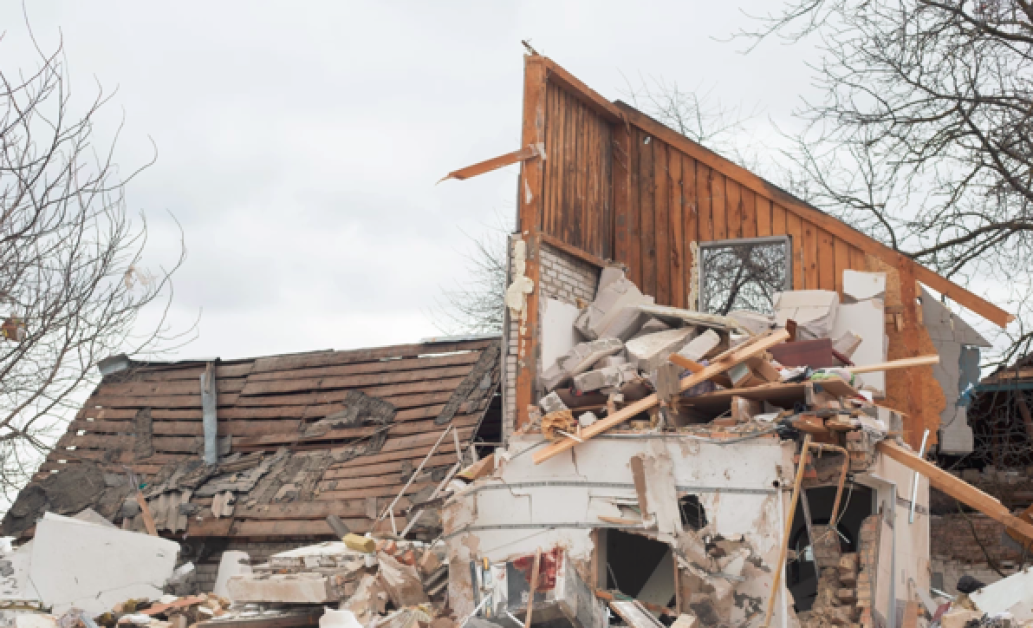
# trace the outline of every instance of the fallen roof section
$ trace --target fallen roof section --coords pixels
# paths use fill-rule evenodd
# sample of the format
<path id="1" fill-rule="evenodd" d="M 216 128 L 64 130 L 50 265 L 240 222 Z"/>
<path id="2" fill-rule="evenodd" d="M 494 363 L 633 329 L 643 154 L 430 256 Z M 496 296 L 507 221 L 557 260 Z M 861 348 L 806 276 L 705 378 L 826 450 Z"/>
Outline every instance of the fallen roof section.
<path id="1" fill-rule="evenodd" d="M 131 506 L 132 486 L 142 484 L 158 530 L 195 536 L 264 536 L 332 535 L 324 518 L 337 514 L 356 531 L 367 531 L 381 515 L 397 515 L 396 526 L 406 525 L 403 516 L 412 496 L 432 490 L 458 459 L 456 448 L 468 447 L 495 399 L 499 380 L 499 340 L 492 338 L 342 351 L 329 351 L 222 362 L 132 363 L 105 376 L 3 520 L 3 534 L 27 534 L 42 510 L 71 515 L 88 506 L 110 519 L 141 516 Z M 206 465 L 201 377 L 207 372 L 214 374 L 217 390 L 218 465 Z M 391 514 L 383 511 L 406 486 L 407 497 L 395 501 Z M 426 459 L 425 468 L 414 478 L 414 471 Z"/>

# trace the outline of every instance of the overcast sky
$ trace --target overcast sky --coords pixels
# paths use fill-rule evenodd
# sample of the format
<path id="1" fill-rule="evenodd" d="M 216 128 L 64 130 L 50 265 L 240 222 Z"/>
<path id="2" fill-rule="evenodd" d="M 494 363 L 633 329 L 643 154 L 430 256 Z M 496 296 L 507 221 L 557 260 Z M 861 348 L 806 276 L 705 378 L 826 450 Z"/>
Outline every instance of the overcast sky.
<path id="1" fill-rule="evenodd" d="M 772 2 L 681 1 L 650 3 L 608 2 L 336 2 L 184 1 L 169 3 L 129 1 L 31 0 L 28 16 L 41 47 L 52 50 L 61 36 L 78 96 L 91 98 L 97 82 L 116 93 L 98 133 L 107 140 L 124 116 L 117 160 L 127 169 L 149 161 L 155 143 L 158 161 L 129 186 L 128 207 L 147 216 L 151 244 L 145 262 L 153 268 L 171 260 L 179 239 L 169 213 L 182 225 L 189 258 L 176 276 L 172 323 L 182 329 L 200 314 L 198 338 L 181 352 L 180 357 L 242 357 L 331 348 L 339 349 L 409 342 L 438 333 L 431 314 L 440 290 L 464 279 L 470 239 L 497 224 L 497 216 L 513 221 L 516 166 L 469 181 L 434 183 L 449 171 L 519 148 L 524 38 L 608 98 L 618 98 L 628 79 L 650 76 L 705 90 L 724 103 L 760 111 L 752 126 L 759 142 L 769 135 L 769 121 L 789 125 L 789 114 L 809 88 L 806 50 L 769 43 L 745 57 L 742 42 L 720 42 L 749 21 L 742 13 L 773 9 Z M 0 3 L 5 38 L 0 44 L 0 61 L 6 70 L 35 63 L 18 1 Z"/>

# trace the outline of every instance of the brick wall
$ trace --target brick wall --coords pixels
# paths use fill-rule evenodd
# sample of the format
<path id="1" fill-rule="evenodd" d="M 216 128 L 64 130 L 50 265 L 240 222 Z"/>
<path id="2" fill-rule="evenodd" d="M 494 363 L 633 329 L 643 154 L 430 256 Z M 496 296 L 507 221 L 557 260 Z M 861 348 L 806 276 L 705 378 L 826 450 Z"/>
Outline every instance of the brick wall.
<path id="1" fill-rule="evenodd" d="M 577 306 L 593 301 L 597 289 L 600 270 L 597 266 L 542 242 L 540 265 L 540 285 L 534 288 L 540 291 L 539 309 L 543 306 L 543 298 L 553 298 Z M 503 415 L 504 434 L 508 435 L 513 431 L 516 413 L 515 393 L 519 324 L 519 320 L 512 320 L 507 309 L 505 321 L 505 343 L 506 353 L 503 368 L 503 375 L 505 383 L 503 395 L 504 410 Z M 509 251 L 511 263 L 514 243 L 519 236 L 511 236 Z M 508 274 L 512 280 L 512 268 Z"/>
<path id="2" fill-rule="evenodd" d="M 956 593 L 955 585 L 960 577 L 967 574 L 987 584 L 1000 580 L 1001 576 L 992 566 L 990 560 L 1004 573 L 1008 575 L 1017 571 L 1023 559 L 1023 553 L 1019 545 L 1004 537 L 1004 526 L 980 513 L 965 513 L 967 514 L 933 515 L 930 524 L 932 570 L 934 583 L 941 583 L 945 591 L 952 594 Z M 1025 558 L 1027 564 L 1033 562 L 1033 555 Z"/>

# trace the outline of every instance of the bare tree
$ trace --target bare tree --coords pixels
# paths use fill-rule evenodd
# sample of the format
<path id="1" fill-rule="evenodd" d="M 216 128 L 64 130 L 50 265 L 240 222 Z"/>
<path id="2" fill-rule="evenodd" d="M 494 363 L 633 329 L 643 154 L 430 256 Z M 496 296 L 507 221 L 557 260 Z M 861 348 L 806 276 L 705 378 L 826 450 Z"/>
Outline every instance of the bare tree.
<path id="1" fill-rule="evenodd" d="M 125 186 L 140 170 L 122 174 L 112 159 L 116 142 L 97 144 L 93 123 L 109 97 L 101 90 L 79 110 L 73 105 L 71 87 L 60 48 L 47 55 L 37 45 L 38 65 L 27 73 L 0 68 L 0 321 L 0 488 L 6 492 L 21 488 L 42 453 L 50 448 L 54 434 L 98 377 L 96 366 L 101 359 L 122 352 L 131 354 L 152 353 L 167 336 L 163 317 L 171 297 L 170 273 L 183 261 L 183 249 L 173 270 L 145 271 L 142 258 L 146 239 L 146 224 L 134 225 L 126 209 Z M 141 331 L 136 324 L 143 307 L 164 307 L 157 326 Z"/>
<path id="2" fill-rule="evenodd" d="M 473 247 L 466 255 L 468 277 L 465 281 L 455 283 L 453 287 L 443 287 L 437 306 L 432 314 L 435 326 L 446 334 L 502 334 L 505 309 L 505 293 L 507 285 L 507 235 L 505 229 L 499 227 L 487 231 L 478 238 L 465 234 Z"/>
<path id="3" fill-rule="evenodd" d="M 812 64 L 823 96 L 815 102 L 805 102 L 798 113 L 806 124 L 786 153 L 795 167 L 787 180 L 795 192 L 917 261 L 978 292 L 991 292 L 1021 320 L 1006 332 L 1009 348 L 996 358 L 1004 364 L 1029 351 L 1033 341 L 1030 262 L 1033 257 L 1033 3 L 1029 0 L 786 0 L 780 12 L 761 18 L 757 29 L 742 33 L 756 44 L 768 37 L 817 43 L 821 58 Z"/>

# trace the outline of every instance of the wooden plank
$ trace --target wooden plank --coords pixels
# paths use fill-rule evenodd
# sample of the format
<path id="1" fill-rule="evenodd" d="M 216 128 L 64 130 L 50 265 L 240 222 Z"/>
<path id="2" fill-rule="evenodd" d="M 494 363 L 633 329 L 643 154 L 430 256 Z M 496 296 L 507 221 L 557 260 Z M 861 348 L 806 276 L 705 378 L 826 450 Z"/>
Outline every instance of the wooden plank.
<path id="1" fill-rule="evenodd" d="M 502 155 L 479 162 L 461 169 L 450 172 L 438 182 L 452 179 L 462 181 L 520 162 L 539 157 L 539 153 L 536 147 L 532 146 L 525 147 Z"/>
<path id="2" fill-rule="evenodd" d="M 135 381 L 165 381 L 188 380 L 199 381 L 200 374 L 204 372 L 206 367 L 204 362 L 198 363 L 163 363 L 134 367 L 130 371 L 130 377 Z M 246 377 L 251 373 L 254 363 L 253 359 L 239 363 L 216 363 L 216 379 L 229 379 Z"/>
<path id="3" fill-rule="evenodd" d="M 782 207 L 776 204 L 772 203 L 771 208 L 771 235 L 781 235 L 788 234 L 786 210 Z"/>
<path id="4" fill-rule="evenodd" d="M 312 379 L 384 373 L 383 374 L 407 371 L 419 371 L 427 368 L 460 366 L 473 364 L 479 359 L 481 351 L 469 351 L 455 354 L 413 358 L 411 357 L 344 365 L 297 369 L 292 371 L 277 371 L 254 374 L 246 378 L 246 383 L 305 379 Z"/>
<path id="5" fill-rule="evenodd" d="M 298 433 L 300 422 L 298 420 L 280 420 L 276 421 L 219 421 L 219 436 L 257 436 L 267 434 Z M 133 421 L 104 421 L 77 419 L 69 423 L 69 432 L 84 431 L 91 433 L 133 434 Z M 203 426 L 201 421 L 154 421 L 152 425 L 152 433 L 159 436 L 174 435 L 203 436 Z"/>
<path id="6" fill-rule="evenodd" d="M 338 501 L 317 501 L 295 502 L 279 504 L 262 504 L 250 507 L 235 506 L 233 516 L 236 520 L 287 520 L 324 519 L 333 514 L 343 519 L 354 518 L 366 518 L 366 499 L 354 499 Z M 395 507 L 394 514 L 397 516 L 405 514 L 405 510 L 411 506 L 411 502 L 407 498 L 403 498 Z"/>
<path id="7" fill-rule="evenodd" d="M 455 366 L 431 367 L 420 370 L 314 378 L 248 382 L 239 393 L 244 396 L 279 394 L 303 391 L 319 391 L 339 389 L 365 388 L 393 383 L 420 382 L 467 376 L 473 365 Z"/>
<path id="8" fill-rule="evenodd" d="M 836 276 L 835 253 L 833 238 L 828 232 L 822 229 L 815 229 L 818 241 L 818 254 L 817 258 L 818 284 L 821 290 L 825 290 L 832 291 L 836 290 Z"/>
<path id="9" fill-rule="evenodd" d="M 727 239 L 739 239 L 743 238 L 744 229 L 743 225 L 744 219 L 742 192 L 741 186 L 733 180 L 729 179 L 726 182 L 726 204 L 727 226 Z"/>
<path id="10" fill-rule="evenodd" d="M 639 209 L 640 213 L 641 255 L 642 280 L 638 287 L 644 294 L 656 295 L 656 240 L 654 162 L 654 154 L 657 144 L 652 137 L 647 136 L 639 147 L 640 161 L 639 193 L 640 199 Z"/>
<path id="11" fill-rule="evenodd" d="M 460 376 L 430 381 L 414 382 L 381 386 L 368 386 L 357 388 L 368 395 L 379 397 L 389 400 L 393 397 L 425 393 L 443 393 L 450 394 L 462 381 L 465 376 Z M 241 396 L 237 401 L 238 406 L 260 406 L 293 405 L 335 402 L 342 402 L 350 390 L 339 389 L 326 391 L 262 396 Z"/>
<path id="12" fill-rule="evenodd" d="M 693 293 L 692 270 L 695 262 L 690 244 L 698 241 L 698 217 L 696 193 L 697 189 L 696 180 L 696 164 L 694 160 L 683 156 L 682 161 L 682 184 L 684 202 L 683 207 L 684 230 L 683 235 L 683 250 L 684 256 L 683 275 L 680 283 L 684 286 L 685 300 L 679 307 L 696 310 L 697 304 L 688 300 Z"/>
<path id="13" fill-rule="evenodd" d="M 817 228 L 811 223 L 804 220 L 802 224 L 803 236 L 803 245 L 804 281 L 805 289 L 810 290 L 815 290 L 820 289 L 819 284 L 819 273 L 818 269 L 819 259 L 819 249 Z"/>
<path id="14" fill-rule="evenodd" d="M 586 251 L 568 244 L 557 238 L 548 234 L 542 233 L 540 235 L 542 242 L 559 249 L 566 253 L 598 267 L 601 268 L 608 266 L 607 262 L 603 259 Z"/>
<path id="15" fill-rule="evenodd" d="M 236 438 L 233 443 L 235 448 L 255 447 L 262 445 L 288 445 L 349 439 L 370 436 L 382 430 L 384 426 L 361 426 L 333 429 L 323 434 L 314 435 L 306 435 L 295 432 L 282 432 L 274 434 Z M 386 431 L 390 437 L 431 432 L 440 433 L 442 426 L 437 424 L 432 420 L 419 421 L 395 424 Z M 476 425 L 480 420 L 480 413 L 454 416 L 451 423 L 459 427 L 467 427 Z"/>
<path id="16" fill-rule="evenodd" d="M 854 373 L 862 373 L 886 371 L 923 366 L 930 366 L 940 363 L 940 355 L 933 354 L 902 359 L 879 363 L 860 366 L 844 367 L 844 370 Z"/>
<path id="17" fill-rule="evenodd" d="M 881 453 L 912 470 L 922 474 L 928 478 L 932 486 L 972 508 L 981 512 L 1027 538 L 1033 540 L 1033 525 L 1015 516 L 998 500 L 956 477 L 889 440 L 878 442 L 877 448 Z"/>
<path id="18" fill-rule="evenodd" d="M 564 215 L 567 220 L 564 229 L 564 239 L 576 247 L 584 248 L 583 241 L 585 225 L 586 201 L 585 196 L 586 172 L 587 164 L 583 154 L 586 149 L 585 145 L 587 140 L 584 121 L 585 113 L 585 107 L 580 103 L 576 103 L 576 129 L 574 141 L 576 142 L 574 169 L 576 174 L 572 189 L 574 193 L 570 203 L 565 209 Z"/>
<path id="19" fill-rule="evenodd" d="M 714 240 L 713 223 L 713 200 L 711 192 L 711 170 L 696 162 L 696 198 L 698 217 L 698 242 L 702 243 Z"/>
<path id="20" fill-rule="evenodd" d="M 654 230 L 656 277 L 655 291 L 650 293 L 655 297 L 658 304 L 671 305 L 670 272 L 670 216 L 669 212 L 670 192 L 670 179 L 666 145 L 660 142 L 654 141 L 654 166 L 653 170 L 654 198 Z"/>
<path id="21" fill-rule="evenodd" d="M 627 218 L 629 245 L 627 257 L 622 260 L 628 267 L 627 277 L 638 286 L 642 286 L 641 233 L 641 196 L 640 192 L 641 166 L 641 147 L 645 137 L 638 129 L 634 129 L 630 136 L 629 152 L 630 158 L 630 170 L 628 206 L 629 212 Z"/>
<path id="22" fill-rule="evenodd" d="M 684 211 L 683 174 L 684 170 L 680 152 L 669 148 L 668 153 L 669 164 L 668 169 L 670 180 L 669 188 L 670 196 L 668 205 L 669 217 L 670 251 L 670 276 L 669 283 L 671 287 L 670 296 L 672 306 L 685 309 L 687 301 L 686 290 L 687 284 L 685 279 L 686 267 L 684 267 L 686 243 L 684 228 L 685 224 Z"/>
<path id="23" fill-rule="evenodd" d="M 890 264 L 896 264 L 898 252 L 815 208 L 762 179 L 756 175 L 653 120 L 624 103 L 617 103 L 629 122 L 645 132 L 652 134 L 704 164 L 782 205 L 794 214 L 826 230 Z M 968 309 L 1003 327 L 1014 320 L 1014 316 L 993 304 L 909 259 L 911 270 L 918 280 L 940 293 L 946 295 Z"/>
<path id="24" fill-rule="evenodd" d="M 600 166 L 601 197 L 604 209 L 603 227 L 606 235 L 603 240 L 601 256 L 607 259 L 614 259 L 614 246 L 613 241 L 614 223 L 613 184 L 613 157 L 614 147 L 612 139 L 614 135 L 614 127 L 605 127 L 602 132 L 601 162 Z"/>
<path id="25" fill-rule="evenodd" d="M 834 254 L 835 291 L 842 293 L 843 285 L 843 272 L 851 268 L 850 257 L 850 247 L 848 243 L 839 238 L 835 238 L 833 243 L 835 251 Z"/>
<path id="26" fill-rule="evenodd" d="M 323 479 L 344 479 L 357 478 L 390 474 L 400 474 L 403 469 L 402 461 L 391 461 L 374 464 L 368 464 L 364 466 L 351 468 L 330 468 L 324 472 Z M 443 466 L 455 461 L 455 455 L 451 454 L 437 454 L 428 459 L 428 466 L 433 467 Z"/>
<path id="27" fill-rule="evenodd" d="M 716 241 L 724 240 L 729 238 L 727 226 L 728 224 L 728 213 L 726 191 L 726 178 L 720 173 L 712 169 L 709 173 L 709 186 L 712 206 L 713 238 Z"/>
<path id="28" fill-rule="evenodd" d="M 754 193 L 757 231 L 757 237 L 765 237 L 775 235 L 773 228 L 773 209 L 772 202 L 768 199 Z M 784 234 L 784 214 L 782 220 L 782 231 Z"/>
<path id="29" fill-rule="evenodd" d="M 866 254 L 858 248 L 852 245 L 849 247 L 850 251 L 850 269 L 858 271 L 866 271 L 867 269 Z"/>
<path id="30" fill-rule="evenodd" d="M 629 192 L 631 188 L 631 158 L 630 153 L 631 135 L 629 129 L 623 125 L 614 126 L 613 133 L 611 156 L 611 172 L 613 203 L 613 221 L 614 227 L 613 258 L 619 260 L 628 260 L 630 256 L 630 238 L 629 225 L 631 221 Z"/>
<path id="31" fill-rule="evenodd" d="M 598 115 L 611 123 L 623 122 L 623 116 L 619 108 L 586 85 L 574 76 L 550 59 L 545 57 L 539 57 L 543 59 L 548 72 L 548 80 L 561 86 L 576 97 Z"/>
<path id="32" fill-rule="evenodd" d="M 706 411 L 719 413 L 728 410 L 732 397 L 737 396 L 752 400 L 765 401 L 789 409 L 796 403 L 806 401 L 808 388 L 818 389 L 835 397 L 856 397 L 859 393 L 847 383 L 838 378 L 813 383 L 809 382 L 793 383 L 772 383 L 750 388 L 732 389 L 724 389 L 698 396 L 679 400 L 681 404 Z"/>
<path id="33" fill-rule="evenodd" d="M 334 490 L 322 491 L 315 497 L 315 501 L 328 501 L 374 497 L 395 497 L 403 487 L 405 483 L 400 482 L 387 486 L 373 486 L 365 488 L 359 488 L 344 490 Z M 413 482 L 406 493 L 411 495 L 425 488 L 437 486 L 435 482 Z"/>
<path id="34" fill-rule="evenodd" d="M 584 160 L 587 166 L 585 184 L 586 194 L 584 206 L 584 228 L 583 249 L 597 255 L 601 250 L 600 244 L 603 236 L 601 232 L 602 224 L 602 209 L 599 197 L 599 186 L 598 173 L 600 157 L 600 138 L 597 120 L 591 111 L 586 111 L 585 116 L 587 143 L 587 148 Z"/>
<path id="35" fill-rule="evenodd" d="M 804 268 L 805 262 L 805 245 L 803 229 L 803 223 L 799 216 L 791 213 L 786 213 L 786 233 L 791 237 L 793 257 L 793 284 L 794 290 L 804 290 L 807 286 Z"/>
<path id="36" fill-rule="evenodd" d="M 568 94 L 556 85 L 547 85 L 547 93 L 552 94 L 555 106 L 548 111 L 546 121 L 547 149 L 547 179 L 545 183 L 545 201 L 547 205 L 545 211 L 547 219 L 543 228 L 545 233 L 560 235 L 560 221 L 564 207 L 562 193 L 564 187 L 566 170 L 564 161 L 570 157 L 565 153 L 566 119 Z"/>
<path id="37" fill-rule="evenodd" d="M 680 381 L 679 388 L 683 391 L 724 372 L 751 357 L 767 350 L 771 347 L 785 341 L 789 336 L 785 330 L 778 330 L 756 337 L 718 357 L 701 371 L 691 374 Z M 580 434 L 581 442 L 586 441 L 604 432 L 657 405 L 659 401 L 656 394 L 652 394 L 581 430 Z M 574 447 L 580 442 L 568 438 L 553 443 L 533 454 L 534 463 L 538 464 Z"/>
<path id="38" fill-rule="evenodd" d="M 741 190 L 742 222 L 742 237 L 747 238 L 753 238 L 758 237 L 758 215 L 756 194 L 752 191 L 742 186 Z"/>
<path id="39" fill-rule="evenodd" d="M 900 282 L 900 292 L 903 309 L 904 328 L 902 336 L 907 358 L 915 358 L 920 356 L 919 331 L 921 324 L 919 320 L 917 285 L 911 267 L 902 254 L 898 268 Z M 917 450 L 920 446 L 925 427 L 924 387 L 920 371 L 916 369 L 906 369 L 903 374 L 907 378 L 908 402 L 908 412 L 904 422 L 905 440 L 913 448 Z M 930 435 L 932 444 L 936 442 L 936 429 Z"/>
<path id="40" fill-rule="evenodd" d="M 195 395 L 200 393 L 200 380 L 186 380 L 143 382 L 101 383 L 94 394 L 127 396 L 136 397 L 158 397 L 174 395 Z M 225 380 L 217 380 L 217 389 L 220 394 L 238 393 L 245 387 L 246 379 L 242 378 Z"/>
<path id="41" fill-rule="evenodd" d="M 324 351 L 292 355 L 274 356 L 256 359 L 253 369 L 255 373 L 290 370 L 379 361 L 388 359 L 446 354 L 464 351 L 477 351 L 482 350 L 498 339 L 400 345 L 344 351 Z"/>

